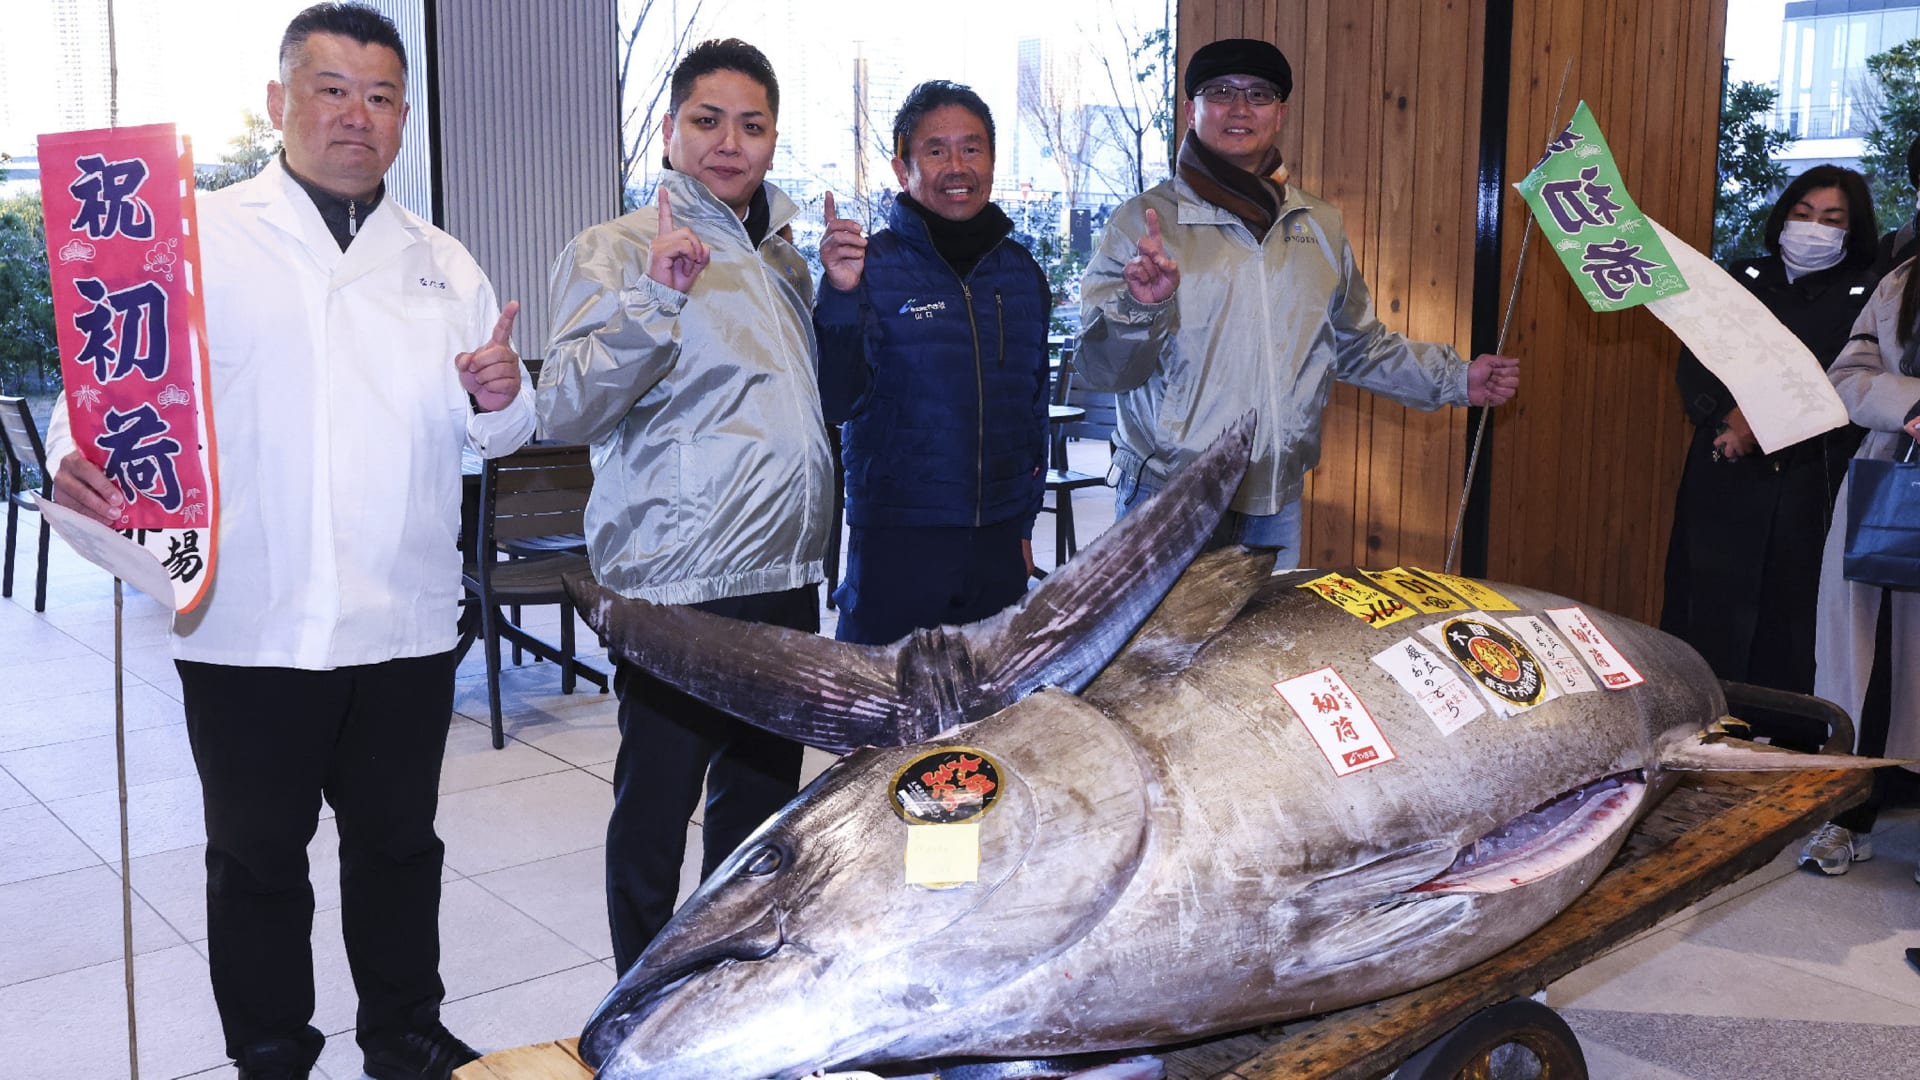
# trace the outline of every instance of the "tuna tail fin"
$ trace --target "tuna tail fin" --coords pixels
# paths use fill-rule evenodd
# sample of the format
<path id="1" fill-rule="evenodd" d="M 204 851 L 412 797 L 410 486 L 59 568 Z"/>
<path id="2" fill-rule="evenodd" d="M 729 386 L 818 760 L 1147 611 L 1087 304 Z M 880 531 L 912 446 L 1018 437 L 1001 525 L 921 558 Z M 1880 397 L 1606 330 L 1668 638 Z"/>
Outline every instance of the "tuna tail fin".
<path id="1" fill-rule="evenodd" d="M 1660 750 L 1659 763 L 1662 768 L 1677 771 L 1787 771 L 1803 769 L 1857 769 L 1913 764 L 1909 761 L 1842 754 L 1807 753 L 1750 741 L 1734 733 L 1744 733 L 1748 730 L 1745 724 L 1731 718 L 1724 718 L 1707 729 L 1664 745 Z"/>
<path id="2" fill-rule="evenodd" d="M 654 605 L 616 595 L 582 573 L 567 585 L 581 614 L 617 654 L 692 695 L 758 726 L 809 745 L 842 752 L 863 745 L 899 745 L 920 741 L 960 724 L 988 716 L 1044 685 L 1079 692 L 1107 665 L 1160 603 L 1213 533 L 1247 466 L 1255 417 L 1249 411 L 1143 506 L 1116 524 L 1013 608 L 970 626 L 919 631 L 889 646 L 850 645 L 805 633 L 726 619 L 683 606 Z"/>

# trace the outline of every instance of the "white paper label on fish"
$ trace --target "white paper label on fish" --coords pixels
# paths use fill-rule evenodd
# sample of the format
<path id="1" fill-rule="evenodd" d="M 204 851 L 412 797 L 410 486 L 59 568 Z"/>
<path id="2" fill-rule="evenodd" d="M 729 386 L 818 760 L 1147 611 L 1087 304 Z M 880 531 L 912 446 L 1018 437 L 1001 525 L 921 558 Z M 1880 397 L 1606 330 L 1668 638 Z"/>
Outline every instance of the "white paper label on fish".
<path id="1" fill-rule="evenodd" d="M 1487 712 L 1485 707 L 1457 674 L 1430 650 L 1409 636 L 1373 657 L 1372 661 L 1390 674 L 1414 698 L 1443 734 L 1450 735 Z"/>
<path id="2" fill-rule="evenodd" d="M 1599 686 L 1583 665 L 1576 654 L 1538 615 L 1524 615 L 1506 618 L 1505 622 L 1533 651 L 1553 677 L 1561 690 L 1567 693 L 1598 692 Z"/>
<path id="3" fill-rule="evenodd" d="M 1582 658 L 1591 665 L 1601 685 L 1610 690 L 1622 690 L 1642 683 L 1646 680 L 1599 628 L 1595 626 L 1582 609 L 1577 607 L 1547 609 L 1546 613 L 1573 644 L 1582 650 Z"/>

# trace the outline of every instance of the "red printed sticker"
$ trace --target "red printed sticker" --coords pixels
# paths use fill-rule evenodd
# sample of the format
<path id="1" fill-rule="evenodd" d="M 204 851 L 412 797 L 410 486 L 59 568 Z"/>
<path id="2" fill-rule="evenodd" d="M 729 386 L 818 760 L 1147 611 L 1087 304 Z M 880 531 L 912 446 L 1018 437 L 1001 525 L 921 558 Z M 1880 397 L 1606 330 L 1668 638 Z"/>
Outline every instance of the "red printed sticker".
<path id="1" fill-rule="evenodd" d="M 966 747 L 947 747 L 921 754 L 895 772 L 890 788 L 890 801 L 894 811 L 911 824 L 950 824 L 971 821 L 983 816 L 1001 796 L 1003 774 L 998 764 L 983 752 Z"/>

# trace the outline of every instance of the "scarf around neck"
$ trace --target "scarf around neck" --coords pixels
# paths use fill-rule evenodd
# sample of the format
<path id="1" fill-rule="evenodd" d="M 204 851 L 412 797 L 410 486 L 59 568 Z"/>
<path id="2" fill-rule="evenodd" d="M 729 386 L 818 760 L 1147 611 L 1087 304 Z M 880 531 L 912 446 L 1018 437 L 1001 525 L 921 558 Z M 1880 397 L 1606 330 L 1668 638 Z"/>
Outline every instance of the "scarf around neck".
<path id="1" fill-rule="evenodd" d="M 1285 197 L 1284 186 L 1269 177 L 1282 164 L 1278 147 L 1271 146 L 1255 172 L 1248 172 L 1228 162 L 1209 149 L 1189 130 L 1182 141 L 1177 158 L 1177 171 L 1203 200 L 1231 213 L 1245 224 L 1258 241 L 1262 241 L 1276 222 Z"/>

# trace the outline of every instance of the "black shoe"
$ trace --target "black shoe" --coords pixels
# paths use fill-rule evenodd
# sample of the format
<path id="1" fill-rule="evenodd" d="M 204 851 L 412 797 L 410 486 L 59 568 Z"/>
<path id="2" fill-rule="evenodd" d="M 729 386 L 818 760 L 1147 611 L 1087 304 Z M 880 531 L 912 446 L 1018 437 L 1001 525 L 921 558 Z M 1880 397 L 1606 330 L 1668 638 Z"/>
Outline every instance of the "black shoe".
<path id="1" fill-rule="evenodd" d="M 1905 948 L 1905 956 L 1907 963 L 1917 971 L 1920 971 L 1920 948 L 1910 948 Z"/>
<path id="2" fill-rule="evenodd" d="M 481 1054 L 453 1035 L 437 1020 L 430 1027 L 375 1039 L 363 1043 L 365 1074 L 373 1080 L 449 1080 L 454 1069 L 478 1059 Z"/>
<path id="3" fill-rule="evenodd" d="M 316 1030 L 309 1029 L 312 1038 L 273 1040 L 266 1040 L 247 1046 L 237 1059 L 239 1080 L 307 1080 L 323 1041 Z"/>

